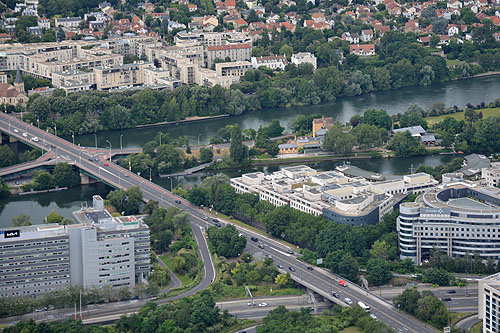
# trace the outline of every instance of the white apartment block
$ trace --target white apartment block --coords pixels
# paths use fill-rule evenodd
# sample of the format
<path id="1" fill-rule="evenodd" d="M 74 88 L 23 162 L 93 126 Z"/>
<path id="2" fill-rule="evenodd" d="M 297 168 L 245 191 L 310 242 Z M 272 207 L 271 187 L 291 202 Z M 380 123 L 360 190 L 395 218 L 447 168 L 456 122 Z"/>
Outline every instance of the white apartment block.
<path id="1" fill-rule="evenodd" d="M 226 45 L 206 47 L 205 67 L 210 68 L 214 62 L 215 58 L 224 59 L 228 58 L 232 61 L 238 61 L 251 60 L 252 43 L 246 43 L 244 44 L 230 44 Z"/>
<path id="2" fill-rule="evenodd" d="M 233 76 L 240 77 L 244 75 L 248 70 L 253 69 L 252 63 L 248 61 L 237 61 L 235 62 L 231 62 L 219 63 L 215 64 L 215 70 L 217 75 L 222 77 L 229 76 Z"/>
<path id="3" fill-rule="evenodd" d="M 500 331 L 500 273 L 496 273 L 492 275 L 479 280 L 478 281 L 478 316 L 482 321 L 483 333 L 495 333 Z"/>
<path id="4" fill-rule="evenodd" d="M 481 178 L 485 181 L 487 186 L 492 187 L 499 187 L 500 185 L 500 163 L 494 162 L 491 167 L 481 169 Z"/>
<path id="5" fill-rule="evenodd" d="M 143 61 L 134 63 L 107 67 L 94 68 L 96 86 L 97 90 L 105 90 L 114 89 L 122 87 L 143 85 L 144 81 L 144 69 L 147 68 L 153 67 L 153 64 L 149 62 L 141 62 Z"/>
<path id="6" fill-rule="evenodd" d="M 62 72 L 56 72 L 52 73 L 52 83 L 54 87 L 65 90 L 67 94 L 68 93 L 78 92 L 91 90 L 95 85 L 95 73 L 78 70 L 70 70 Z"/>
<path id="7" fill-rule="evenodd" d="M 109 286 L 114 287 L 132 286 L 145 280 L 150 272 L 150 246 L 149 229 L 146 224 L 134 217 L 113 218 L 107 211 L 103 210 L 103 199 L 94 195 L 94 209 L 75 212 L 75 216 L 83 223 L 65 226 L 54 224 L 23 227 L 0 230 L 0 297 L 35 295 L 66 288 L 70 286 L 97 287 Z"/>
<path id="8" fill-rule="evenodd" d="M 291 59 L 291 63 L 295 64 L 297 66 L 302 65 L 300 64 L 308 63 L 312 65 L 314 69 L 314 71 L 317 67 L 317 58 L 312 53 L 308 52 L 300 52 L 292 55 Z"/>
<path id="9" fill-rule="evenodd" d="M 253 57 L 251 58 L 251 62 L 254 68 L 256 69 L 263 66 L 273 70 L 284 70 L 288 62 L 285 56 L 279 56 L 271 55 L 273 56 L 269 56 Z"/>
<path id="10" fill-rule="evenodd" d="M 68 17 L 64 18 L 56 18 L 55 21 L 55 27 L 73 28 L 78 28 L 82 20 L 80 17 Z"/>
<path id="11" fill-rule="evenodd" d="M 229 181 L 237 193 L 254 193 L 258 195 L 260 200 L 265 200 L 276 206 L 288 206 L 316 216 L 322 215 L 329 219 L 342 223 L 355 225 L 374 224 L 393 210 L 393 206 L 405 197 L 409 192 L 420 191 L 422 187 L 430 187 L 438 183 L 426 174 L 411 175 L 399 180 L 383 182 L 370 182 L 361 178 L 352 178 L 335 171 L 319 172 L 307 166 L 289 166 L 269 175 L 259 172 L 245 174 L 240 177 L 233 178 Z"/>
<path id="12" fill-rule="evenodd" d="M 500 189 L 482 186 L 478 183 L 462 181 L 460 182 L 444 184 L 429 190 L 419 197 L 416 202 L 401 204 L 398 225 L 400 255 L 402 259 L 408 258 L 419 264 L 430 256 L 431 250 L 436 247 L 440 249 L 450 257 L 463 257 L 467 254 L 472 255 L 476 253 L 484 260 L 490 258 L 496 260 L 500 259 Z"/>

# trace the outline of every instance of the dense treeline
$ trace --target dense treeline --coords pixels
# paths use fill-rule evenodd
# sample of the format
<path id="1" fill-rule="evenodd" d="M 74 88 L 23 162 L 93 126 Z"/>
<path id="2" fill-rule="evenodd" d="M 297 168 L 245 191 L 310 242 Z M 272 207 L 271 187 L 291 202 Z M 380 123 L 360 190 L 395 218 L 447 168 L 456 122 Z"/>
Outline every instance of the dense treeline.
<path id="1" fill-rule="evenodd" d="M 442 301 L 435 297 L 431 291 L 424 291 L 421 293 L 415 288 L 411 289 L 407 289 L 401 294 L 394 298 L 394 302 L 400 309 L 409 313 L 424 321 L 428 322 L 437 327 L 442 328 L 448 324 L 450 320 L 450 314 Z"/>

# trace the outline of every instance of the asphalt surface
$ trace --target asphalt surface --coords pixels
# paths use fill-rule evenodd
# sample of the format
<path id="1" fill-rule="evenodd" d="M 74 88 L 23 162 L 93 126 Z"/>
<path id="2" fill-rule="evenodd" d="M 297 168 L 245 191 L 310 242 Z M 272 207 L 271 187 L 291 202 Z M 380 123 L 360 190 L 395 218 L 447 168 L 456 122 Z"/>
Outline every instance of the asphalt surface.
<path id="1" fill-rule="evenodd" d="M 470 316 L 463 319 L 457 322 L 456 321 L 455 327 L 459 328 L 467 332 L 469 330 L 476 324 L 481 321 L 480 320 L 477 314 Z"/>
<path id="2" fill-rule="evenodd" d="M 101 155 L 98 161 L 94 161 L 93 149 L 79 147 L 63 139 L 36 128 L 5 114 L 0 113 L 0 130 L 14 136 L 30 145 L 47 150 L 55 150 L 56 162 L 73 162 L 83 171 L 96 176 L 104 182 L 114 187 L 127 189 L 133 186 L 139 186 L 145 199 L 158 201 L 162 207 L 176 206 L 189 213 L 194 238 L 197 243 L 199 257 L 204 264 L 203 275 L 200 283 L 193 288 L 176 296 L 163 301 L 168 301 L 194 295 L 198 292 L 207 288 L 214 281 L 216 274 L 206 241 L 201 229 L 214 222 L 210 219 L 206 221 L 202 210 L 186 201 L 174 195 L 163 188 L 111 162 L 105 160 Z M 355 304 L 360 300 L 371 307 L 371 312 L 387 324 L 400 332 L 412 332 L 416 333 L 435 332 L 436 330 L 400 311 L 384 300 L 378 298 L 367 291 L 363 291 L 353 286 L 342 287 L 337 284 L 340 278 L 317 268 L 312 271 L 308 270 L 306 265 L 300 261 L 293 255 L 287 253 L 288 247 L 279 242 L 268 237 L 256 233 L 251 230 L 237 226 L 239 230 L 248 240 L 247 250 L 258 257 L 263 252 L 271 254 L 277 264 L 284 265 L 282 272 L 289 271 L 288 267 L 294 267 L 296 272 L 290 272 L 293 279 L 308 287 L 334 302 L 346 306 L 342 300 L 348 296 Z M 250 237 L 258 237 L 264 249 L 257 248 L 257 243 L 250 240 Z M 134 304 L 129 304 L 129 308 L 142 306 L 141 301 Z M 332 292 L 337 292 L 340 296 L 339 300 L 332 296 Z M 40 140 L 36 143 L 31 140 L 34 135 Z M 18 129 L 19 133 L 14 133 L 14 128 Z M 26 133 L 27 137 L 23 137 L 21 133 Z"/>

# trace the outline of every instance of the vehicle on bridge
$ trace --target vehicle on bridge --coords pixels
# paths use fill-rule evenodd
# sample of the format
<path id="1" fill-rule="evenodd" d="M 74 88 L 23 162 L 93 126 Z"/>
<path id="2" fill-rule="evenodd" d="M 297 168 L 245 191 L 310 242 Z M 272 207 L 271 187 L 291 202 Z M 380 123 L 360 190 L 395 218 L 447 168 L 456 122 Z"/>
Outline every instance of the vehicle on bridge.
<path id="1" fill-rule="evenodd" d="M 339 285 L 343 287 L 347 287 L 347 282 L 344 280 L 340 280 L 339 283 Z"/>
<path id="2" fill-rule="evenodd" d="M 361 301 L 358 301 L 358 305 L 363 309 L 368 312 L 370 311 L 370 307 Z"/>

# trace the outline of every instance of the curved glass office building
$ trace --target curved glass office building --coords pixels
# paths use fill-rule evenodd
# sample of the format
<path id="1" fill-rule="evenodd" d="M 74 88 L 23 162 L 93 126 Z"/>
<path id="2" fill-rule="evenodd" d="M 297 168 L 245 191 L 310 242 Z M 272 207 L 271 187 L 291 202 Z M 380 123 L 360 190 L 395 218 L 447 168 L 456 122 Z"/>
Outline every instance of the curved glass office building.
<path id="1" fill-rule="evenodd" d="M 400 257 L 403 259 L 410 258 L 417 264 L 428 258 L 433 247 L 437 247 L 451 257 L 462 257 L 468 254 L 478 253 L 485 260 L 491 258 L 496 260 L 500 258 L 500 188 L 480 186 L 478 183 L 460 182 L 455 184 L 445 185 L 429 190 L 418 198 L 416 202 L 400 204 L 400 215 L 397 222 L 399 239 Z"/>

